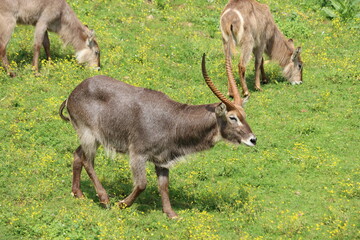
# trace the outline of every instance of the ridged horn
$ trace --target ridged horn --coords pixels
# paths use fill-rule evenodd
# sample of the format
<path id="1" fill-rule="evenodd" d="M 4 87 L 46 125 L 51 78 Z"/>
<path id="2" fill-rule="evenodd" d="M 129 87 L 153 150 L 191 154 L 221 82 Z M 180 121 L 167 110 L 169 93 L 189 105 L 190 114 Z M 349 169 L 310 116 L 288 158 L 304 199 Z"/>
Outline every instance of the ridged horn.
<path id="1" fill-rule="evenodd" d="M 228 80 L 228 84 L 231 88 L 233 94 L 234 104 L 239 105 L 241 106 L 243 102 L 242 98 L 240 96 L 239 91 L 236 84 L 235 78 L 232 71 L 231 54 L 231 50 L 230 43 L 231 39 L 230 38 L 227 44 L 226 55 L 226 59 L 225 63 L 226 67 L 226 71 Z"/>
<path id="2" fill-rule="evenodd" d="M 211 90 L 217 97 L 218 99 L 226 105 L 227 109 L 228 110 L 232 110 L 236 109 L 235 105 L 229 100 L 217 89 L 208 75 L 206 70 L 206 66 L 205 59 L 206 55 L 204 52 L 202 59 L 202 73 L 206 83 Z"/>

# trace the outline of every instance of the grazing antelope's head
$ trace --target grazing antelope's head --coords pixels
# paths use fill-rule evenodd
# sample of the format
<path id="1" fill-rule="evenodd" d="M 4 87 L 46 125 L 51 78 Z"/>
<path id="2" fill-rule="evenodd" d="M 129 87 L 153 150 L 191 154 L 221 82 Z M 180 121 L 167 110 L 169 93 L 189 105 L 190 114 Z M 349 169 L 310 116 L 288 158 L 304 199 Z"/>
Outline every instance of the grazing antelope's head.
<path id="1" fill-rule="evenodd" d="M 289 42 L 293 50 L 294 49 L 291 55 L 289 63 L 284 67 L 283 72 L 284 75 L 292 85 L 302 84 L 302 79 L 303 63 L 300 56 L 301 51 L 301 47 L 297 47 L 295 50 L 292 39 L 289 39 Z"/>
<path id="2" fill-rule="evenodd" d="M 87 63 L 89 67 L 93 68 L 96 70 L 100 70 L 100 50 L 98 45 L 95 39 L 95 34 L 94 30 L 90 30 L 86 25 L 85 27 L 85 32 L 86 36 L 85 43 L 86 43 L 84 48 L 76 53 L 76 57 L 78 62 L 81 63 Z"/>
<path id="3" fill-rule="evenodd" d="M 245 119 L 246 116 L 244 111 L 243 106 L 247 100 L 241 98 L 236 85 L 234 78 L 228 74 L 229 87 L 231 86 L 234 96 L 234 103 L 229 100 L 216 88 L 207 74 L 205 63 L 205 53 L 202 59 L 202 73 L 205 80 L 207 84 L 212 91 L 219 99 L 222 103 L 217 106 L 215 111 L 220 129 L 221 137 L 233 143 L 237 143 L 238 144 L 242 143 L 248 146 L 255 146 L 257 140 L 255 136 L 252 132 L 250 127 Z M 229 59 L 227 59 L 227 68 L 228 70 Z"/>

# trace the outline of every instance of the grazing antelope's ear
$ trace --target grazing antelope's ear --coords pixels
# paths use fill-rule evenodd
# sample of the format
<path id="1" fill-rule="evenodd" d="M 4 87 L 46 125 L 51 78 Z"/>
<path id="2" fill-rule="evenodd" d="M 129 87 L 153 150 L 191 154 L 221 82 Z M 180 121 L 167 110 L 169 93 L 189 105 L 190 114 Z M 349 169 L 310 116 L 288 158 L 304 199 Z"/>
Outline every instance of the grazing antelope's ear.
<path id="1" fill-rule="evenodd" d="M 291 48 L 295 48 L 294 45 L 293 39 L 288 39 L 288 43 L 293 47 Z"/>
<path id="2" fill-rule="evenodd" d="M 297 60 L 297 59 L 299 56 L 301 52 L 301 47 L 298 47 L 293 53 L 291 57 L 292 62 L 293 61 Z"/>
<path id="3" fill-rule="evenodd" d="M 95 31 L 93 29 L 89 29 L 88 34 L 87 32 L 88 38 L 92 41 L 95 37 Z"/>
<path id="4" fill-rule="evenodd" d="M 246 104 L 249 100 L 249 96 L 246 96 L 246 97 L 242 99 L 242 107 L 245 107 Z"/>
<path id="5" fill-rule="evenodd" d="M 216 105 L 215 112 L 217 116 L 221 117 L 226 115 L 226 105 L 224 103 L 220 103 L 217 107 Z"/>
<path id="6" fill-rule="evenodd" d="M 95 36 L 95 31 L 91 29 L 87 29 L 86 33 L 87 35 L 87 45 L 90 47 L 94 46 L 93 45 L 94 40 Z"/>

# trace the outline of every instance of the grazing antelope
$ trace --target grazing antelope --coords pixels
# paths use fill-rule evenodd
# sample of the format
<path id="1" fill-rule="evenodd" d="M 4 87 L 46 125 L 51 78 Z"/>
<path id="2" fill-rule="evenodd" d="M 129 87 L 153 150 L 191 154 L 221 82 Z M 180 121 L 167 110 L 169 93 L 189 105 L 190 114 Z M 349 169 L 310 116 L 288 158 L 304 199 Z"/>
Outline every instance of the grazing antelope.
<path id="1" fill-rule="evenodd" d="M 64 42 L 73 46 L 76 52 L 76 56 L 79 63 L 88 63 L 89 66 L 98 69 L 100 68 L 100 57 L 99 48 L 95 38 L 94 31 L 89 29 L 81 23 L 65 0 L 0 0 L 0 56 L 4 67 L 10 76 L 16 76 L 9 68 L 9 63 L 6 54 L 6 47 L 11 37 L 13 30 L 17 24 L 35 25 L 34 44 L 34 54 L 32 63 L 35 71 L 38 72 L 39 57 L 41 45 L 43 45 L 48 59 L 50 58 L 50 44 L 47 31 L 52 31 L 58 33 Z"/>
<path id="2" fill-rule="evenodd" d="M 301 47 L 295 48 L 292 39 L 287 40 L 277 27 L 270 12 L 269 8 L 266 4 L 261 4 L 253 0 L 230 0 L 223 10 L 220 19 L 220 23 L 224 48 L 225 55 L 229 56 L 236 45 L 240 45 L 241 51 L 240 62 L 238 66 L 240 77 L 240 82 L 245 96 L 248 96 L 249 94 L 245 78 L 246 67 L 251 57 L 252 52 L 255 57 L 255 88 L 260 91 L 260 71 L 262 80 L 265 84 L 268 81 L 265 75 L 263 55 L 264 51 L 271 59 L 278 61 L 283 70 L 283 74 L 291 84 L 302 84 L 302 62 L 300 56 Z M 226 68 L 228 77 L 233 78 L 232 68 L 230 63 L 230 68 Z M 229 86 L 229 95 L 232 96 L 231 88 Z"/>
<path id="3" fill-rule="evenodd" d="M 94 170 L 94 160 L 97 148 L 101 144 L 105 149 L 122 153 L 130 153 L 130 165 L 134 181 L 134 187 L 132 193 L 118 204 L 122 207 L 127 207 L 131 206 L 140 193 L 144 191 L 147 183 L 145 170 L 147 161 L 154 163 L 164 212 L 171 218 L 177 217 L 170 204 L 168 189 L 169 181 L 169 167 L 181 157 L 191 153 L 202 151 L 211 148 L 219 139 L 224 139 L 236 144 L 242 143 L 248 146 L 254 146 L 257 140 L 245 119 L 245 115 L 242 105 L 245 102 L 241 99 L 235 83 L 230 83 L 235 94 L 234 102 L 229 101 L 213 84 L 206 71 L 204 54 L 202 61 L 202 71 L 204 79 L 211 90 L 219 99 L 221 103 L 201 105 L 189 105 L 176 102 L 161 92 L 133 86 L 106 76 L 97 76 L 86 79 L 76 87 L 67 99 L 62 104 L 59 111 L 61 118 L 71 122 L 77 133 L 81 144 L 74 153 L 72 194 L 76 197 L 84 197 L 80 187 L 80 179 L 82 167 L 86 170 L 94 185 L 101 203 L 107 206 L 109 202 L 109 197 L 99 180 Z M 66 106 L 69 117 L 63 116 L 63 111 Z"/>

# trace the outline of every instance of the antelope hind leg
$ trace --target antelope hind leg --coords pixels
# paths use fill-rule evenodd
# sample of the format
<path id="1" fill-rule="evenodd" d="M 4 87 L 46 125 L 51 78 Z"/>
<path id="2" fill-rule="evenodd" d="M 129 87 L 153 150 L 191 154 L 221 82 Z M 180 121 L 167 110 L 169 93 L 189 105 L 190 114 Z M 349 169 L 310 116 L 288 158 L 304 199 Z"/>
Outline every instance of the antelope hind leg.
<path id="1" fill-rule="evenodd" d="M 240 78 L 240 82 L 243 92 L 243 94 L 245 97 L 250 95 L 247 85 L 245 76 L 246 68 L 247 65 L 250 60 L 253 47 L 253 41 L 249 40 L 247 43 L 242 46 L 242 51 L 240 59 L 240 63 L 238 65 L 239 72 Z"/>
<path id="2" fill-rule="evenodd" d="M 134 187 L 132 193 L 124 199 L 119 202 L 119 207 L 122 208 L 130 207 L 134 202 L 139 195 L 146 189 L 147 182 L 146 177 L 146 157 L 144 157 L 133 154 L 130 153 L 130 166 L 132 171 L 134 182 Z"/>
<path id="3" fill-rule="evenodd" d="M 97 147 L 95 145 L 95 149 L 90 149 L 90 151 L 86 151 L 87 155 L 82 149 L 81 153 L 82 152 L 81 158 L 82 160 L 82 164 L 93 183 L 97 194 L 99 198 L 100 202 L 105 208 L 109 208 L 110 206 L 110 202 L 109 197 L 106 191 L 98 178 L 93 165 L 95 154 L 96 149 Z"/>
<path id="4" fill-rule="evenodd" d="M 240 78 L 240 82 L 243 92 L 243 94 L 246 98 L 246 96 L 250 96 L 250 94 L 247 86 L 245 77 L 246 67 L 240 64 L 238 66 Z"/>
<path id="5" fill-rule="evenodd" d="M 73 169 L 73 173 L 72 192 L 73 196 L 77 198 L 83 198 L 84 196 L 83 192 L 81 190 L 80 185 L 81 173 L 84 159 L 83 158 L 84 156 L 82 151 L 81 146 L 79 146 L 74 153 Z"/>

